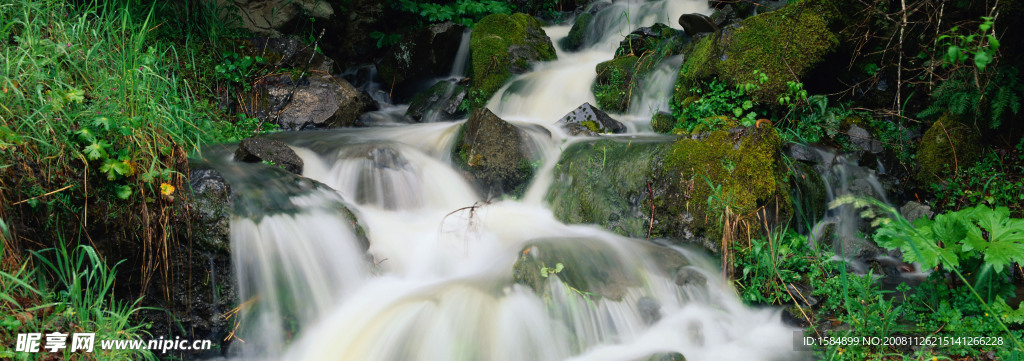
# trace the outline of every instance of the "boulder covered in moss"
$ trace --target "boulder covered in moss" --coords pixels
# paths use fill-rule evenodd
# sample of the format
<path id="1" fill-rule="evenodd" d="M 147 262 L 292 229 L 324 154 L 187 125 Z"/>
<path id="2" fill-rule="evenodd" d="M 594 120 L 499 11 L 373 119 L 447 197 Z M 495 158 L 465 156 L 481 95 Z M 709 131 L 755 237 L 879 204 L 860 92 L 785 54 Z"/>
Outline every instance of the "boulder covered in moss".
<path id="1" fill-rule="evenodd" d="M 611 60 L 598 64 L 595 69 L 598 75 L 591 88 L 597 102 L 598 107 L 605 111 L 621 113 L 627 111 L 632 94 L 640 91 L 640 82 L 644 76 L 653 70 L 664 58 L 681 53 L 688 39 L 682 32 L 659 23 L 649 27 L 645 27 L 635 30 L 625 37 L 616 50 L 616 57 Z"/>
<path id="2" fill-rule="evenodd" d="M 473 84 L 470 92 L 471 106 L 476 107 L 483 106 L 498 89 L 515 74 L 521 74 L 528 71 L 532 62 L 553 60 L 557 57 L 553 44 L 542 28 L 542 24 L 535 18 L 526 14 L 518 13 L 513 15 L 495 14 L 486 16 L 475 25 L 470 41 L 472 76 Z"/>
<path id="3" fill-rule="evenodd" d="M 376 65 L 381 80 L 385 87 L 395 89 L 401 89 L 403 84 L 409 81 L 420 80 L 443 76 L 447 76 L 450 72 L 461 43 L 465 27 L 451 22 L 446 22 L 421 29 L 405 37 L 389 49 Z"/>
<path id="4" fill-rule="evenodd" d="M 831 0 L 805 0 L 788 5 L 777 11 L 759 14 L 693 42 L 687 49 L 677 82 L 674 103 L 680 104 L 693 94 L 691 90 L 714 78 L 726 81 L 729 85 L 752 84 L 759 85 L 759 89 L 753 92 L 755 99 L 767 104 L 775 103 L 778 96 L 788 90 L 787 81 L 797 81 L 817 66 L 838 47 L 840 38 L 830 25 L 838 18 L 836 7 Z M 766 83 L 759 82 L 755 71 L 763 72 L 768 78 Z"/>
<path id="5" fill-rule="evenodd" d="M 616 233 L 633 237 L 667 237 L 682 242 L 700 244 L 713 251 L 720 251 L 726 208 L 734 225 L 745 224 L 755 231 L 760 230 L 765 219 L 771 224 L 787 218 L 792 212 L 786 168 L 781 163 L 779 136 L 771 126 L 760 128 L 737 128 L 730 131 L 718 131 L 681 138 L 663 137 L 644 139 L 609 139 L 575 143 L 565 150 L 555 169 L 554 180 L 547 196 L 554 214 L 562 221 L 568 223 L 598 224 Z"/>
<path id="6" fill-rule="evenodd" d="M 577 51 L 593 44 L 597 40 L 592 36 L 588 36 L 590 28 L 595 16 L 588 11 L 577 16 L 567 36 L 559 40 L 559 46 L 564 50 L 572 52 Z"/>
<path id="7" fill-rule="evenodd" d="M 452 150 L 452 161 L 464 171 L 465 177 L 488 197 L 508 194 L 516 196 L 522 195 L 534 173 L 533 160 L 526 146 L 524 132 L 498 117 L 486 108 L 478 108 L 473 111 L 466 123 L 460 126 L 455 144 Z"/>
<path id="8" fill-rule="evenodd" d="M 922 137 L 916 156 L 920 169 L 916 175 L 915 179 L 923 185 L 928 185 L 932 183 L 942 183 L 945 178 L 956 174 L 959 170 L 968 168 L 981 157 L 983 149 L 980 144 L 980 134 L 975 128 L 958 121 L 954 116 L 947 114 L 931 125 Z"/>
<path id="9" fill-rule="evenodd" d="M 627 129 L 622 123 L 614 119 L 606 113 L 596 108 L 589 103 L 584 103 L 561 118 L 556 124 L 567 130 L 576 129 L 575 125 L 581 126 L 594 133 L 624 133 Z"/>

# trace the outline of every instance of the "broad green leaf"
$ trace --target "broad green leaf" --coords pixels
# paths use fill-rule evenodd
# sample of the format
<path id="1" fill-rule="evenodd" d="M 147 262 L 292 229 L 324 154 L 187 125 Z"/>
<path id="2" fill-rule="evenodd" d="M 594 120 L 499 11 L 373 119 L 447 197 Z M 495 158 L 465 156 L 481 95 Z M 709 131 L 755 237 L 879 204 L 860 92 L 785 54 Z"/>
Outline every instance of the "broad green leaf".
<path id="1" fill-rule="evenodd" d="M 107 157 L 107 155 L 105 151 L 102 146 L 98 143 L 92 143 L 84 148 L 83 151 L 88 159 L 92 160 L 96 160 Z"/>
<path id="2" fill-rule="evenodd" d="M 121 199 L 127 199 L 131 196 L 133 192 L 131 188 L 129 186 L 125 185 L 121 185 L 116 187 L 117 196 Z"/>

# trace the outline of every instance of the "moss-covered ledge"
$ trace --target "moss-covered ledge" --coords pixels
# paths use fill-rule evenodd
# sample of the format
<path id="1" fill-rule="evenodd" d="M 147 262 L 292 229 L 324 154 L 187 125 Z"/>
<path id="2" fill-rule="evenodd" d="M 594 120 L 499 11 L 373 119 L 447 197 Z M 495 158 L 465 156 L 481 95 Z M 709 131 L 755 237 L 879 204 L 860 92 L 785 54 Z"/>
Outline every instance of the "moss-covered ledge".
<path id="1" fill-rule="evenodd" d="M 765 126 L 718 131 L 687 137 L 613 138 L 574 143 L 565 150 L 555 169 L 554 180 L 547 196 L 554 214 L 562 221 L 569 223 L 598 224 L 622 235 L 641 238 L 669 238 L 681 243 L 696 243 L 716 252 L 721 248 L 724 209 L 728 207 L 733 219 L 744 219 L 753 233 L 761 230 L 764 216 L 770 224 L 787 219 L 793 212 L 789 198 L 788 169 L 782 163 L 779 137 L 773 127 Z"/>
<path id="2" fill-rule="evenodd" d="M 503 86 L 505 82 L 515 74 L 520 74 L 529 70 L 531 62 L 555 60 L 557 56 L 553 44 L 544 31 L 539 20 L 527 14 L 518 13 L 513 15 L 499 14 L 488 15 L 475 25 L 470 41 L 472 85 L 470 92 L 470 105 L 474 108 L 483 106 L 495 92 Z"/>

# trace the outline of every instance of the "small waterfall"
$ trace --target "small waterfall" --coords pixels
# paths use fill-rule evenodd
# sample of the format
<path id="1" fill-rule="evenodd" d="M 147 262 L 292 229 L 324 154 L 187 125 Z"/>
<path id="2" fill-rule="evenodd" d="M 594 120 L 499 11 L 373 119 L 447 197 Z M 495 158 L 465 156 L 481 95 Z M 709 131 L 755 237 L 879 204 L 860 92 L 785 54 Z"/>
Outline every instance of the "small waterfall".
<path id="1" fill-rule="evenodd" d="M 472 29 L 466 28 L 463 33 L 458 51 L 457 51 L 453 65 L 450 73 L 450 77 L 455 78 L 465 78 L 467 75 L 466 69 L 469 62 L 469 48 Z"/>
<path id="2" fill-rule="evenodd" d="M 667 0 L 663 1 L 617 1 L 597 12 L 586 36 L 593 45 L 577 52 L 566 52 L 558 46 L 558 40 L 568 35 L 571 25 L 546 26 L 545 31 L 556 46 L 557 60 L 535 65 L 534 71 L 516 77 L 495 93 L 486 106 L 504 119 L 513 119 L 549 125 L 584 102 L 596 103 L 590 88 L 597 76 L 595 68 L 600 63 L 614 58 L 614 53 L 623 37 L 637 28 L 662 23 L 679 30 L 678 16 L 687 13 L 709 13 L 707 2 L 688 0 Z M 625 123 L 631 132 L 650 129 L 649 122 L 653 112 L 668 110 L 666 94 L 671 93 L 682 59 L 678 56 L 666 59 L 642 81 L 643 89 L 635 94 L 628 113 L 615 116 Z"/>
<path id="3" fill-rule="evenodd" d="M 678 352 L 688 360 L 796 359 L 792 344 L 793 329 L 782 324 L 778 310 L 745 307 L 716 265 L 701 252 L 622 237 L 592 225 L 561 224 L 544 201 L 558 157 L 570 139 L 551 123 L 582 103 L 593 100 L 590 90 L 596 64 L 611 58 L 619 40 L 635 28 L 661 22 L 674 26 L 678 14 L 707 11 L 707 2 L 697 0 L 619 1 L 598 13 L 594 46 L 576 53 L 559 52 L 559 61 L 535 65 L 535 71 L 515 78 L 491 99 L 488 107 L 523 131 L 527 150 L 538 160 L 536 176 L 522 199 L 484 199 L 465 181 L 462 170 L 452 166 L 451 151 L 461 121 L 275 134 L 269 137 L 288 143 L 305 162 L 302 178 L 265 165 L 233 163 L 225 151 L 217 165 L 236 193 L 232 240 L 245 310 L 239 337 L 247 338 L 240 357 L 246 359 L 391 361 L 467 361 L 644 360 L 653 355 Z M 636 99 L 647 108 L 629 111 L 639 117 L 663 104 L 665 87 L 681 60 L 671 58 L 654 73 Z M 569 31 L 567 25 L 546 28 L 555 42 Z M 357 216 L 366 238 L 353 228 L 349 210 Z M 464 73 L 465 60 L 456 60 L 451 73 Z"/>

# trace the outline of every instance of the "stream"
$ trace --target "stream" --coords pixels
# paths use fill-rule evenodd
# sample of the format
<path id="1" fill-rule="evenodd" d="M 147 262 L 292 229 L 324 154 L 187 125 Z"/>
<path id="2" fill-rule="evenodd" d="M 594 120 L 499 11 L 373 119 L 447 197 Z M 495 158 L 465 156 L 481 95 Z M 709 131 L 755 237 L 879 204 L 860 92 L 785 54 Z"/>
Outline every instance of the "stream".
<path id="1" fill-rule="evenodd" d="M 290 144 L 305 163 L 303 178 L 286 176 L 265 166 L 233 163 L 228 152 L 206 152 L 240 197 L 231 221 L 231 238 L 240 296 L 246 311 L 231 354 L 240 359 L 399 361 L 671 360 L 676 352 L 689 360 L 789 360 L 809 357 L 793 350 L 794 328 L 782 323 L 779 309 L 746 307 L 716 263 L 702 251 L 674 246 L 662 241 L 626 238 L 592 225 L 567 225 L 558 221 L 545 202 L 555 164 L 566 145 L 583 139 L 566 135 L 554 122 L 584 102 L 595 103 L 591 90 L 596 64 L 611 59 L 620 39 L 635 28 L 660 22 L 677 28 L 680 13 L 710 13 L 705 0 L 665 0 L 614 4 L 595 15 L 594 45 L 572 54 L 557 48 L 558 60 L 534 65 L 533 70 L 508 82 L 487 104 L 496 115 L 522 128 L 547 130 L 528 132 L 531 145 L 542 155 L 542 165 L 523 197 L 494 199 L 478 193 L 452 165 L 450 151 L 461 121 L 280 133 L 270 136 Z M 628 126 L 628 132 L 614 137 L 655 138 L 649 123 L 652 113 L 666 111 L 681 58 L 667 58 L 645 81 L 633 98 L 628 114 L 611 114 Z M 514 281 L 514 269 L 521 256 L 555 250 L 588 282 L 609 285 L 616 297 L 601 297 L 573 287 L 552 270 L 540 292 Z M 555 44 L 570 31 L 569 24 L 544 28 Z M 341 205 L 349 207 L 364 228 L 367 245 L 350 225 L 351 219 Z M 666 257 L 686 265 L 675 274 L 660 266 Z M 452 75 L 464 74 L 466 52 L 461 51 Z"/>

